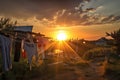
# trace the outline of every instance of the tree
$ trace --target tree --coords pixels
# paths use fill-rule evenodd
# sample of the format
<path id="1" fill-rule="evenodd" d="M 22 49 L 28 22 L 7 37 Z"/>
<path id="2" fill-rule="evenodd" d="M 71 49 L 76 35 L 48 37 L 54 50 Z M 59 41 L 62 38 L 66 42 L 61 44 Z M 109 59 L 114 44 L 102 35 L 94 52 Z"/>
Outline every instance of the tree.
<path id="1" fill-rule="evenodd" d="M 0 31 L 2 32 L 9 31 L 13 30 L 14 27 L 17 23 L 17 21 L 13 22 L 12 23 L 11 19 L 7 18 L 1 18 L 0 21 Z"/>
<path id="2" fill-rule="evenodd" d="M 115 41 L 115 45 L 117 48 L 117 54 L 120 55 L 120 29 L 117 30 L 110 33 L 105 33 L 108 35 L 106 36 L 111 36 Z"/>

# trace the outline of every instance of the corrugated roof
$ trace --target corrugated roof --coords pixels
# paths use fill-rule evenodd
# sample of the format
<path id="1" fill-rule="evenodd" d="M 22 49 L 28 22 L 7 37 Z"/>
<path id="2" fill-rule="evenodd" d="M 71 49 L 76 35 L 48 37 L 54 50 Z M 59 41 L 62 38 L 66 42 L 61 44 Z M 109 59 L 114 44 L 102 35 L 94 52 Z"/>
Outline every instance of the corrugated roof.
<path id="1" fill-rule="evenodd" d="M 14 29 L 14 31 L 19 31 L 28 32 L 32 32 L 33 26 L 15 26 Z"/>

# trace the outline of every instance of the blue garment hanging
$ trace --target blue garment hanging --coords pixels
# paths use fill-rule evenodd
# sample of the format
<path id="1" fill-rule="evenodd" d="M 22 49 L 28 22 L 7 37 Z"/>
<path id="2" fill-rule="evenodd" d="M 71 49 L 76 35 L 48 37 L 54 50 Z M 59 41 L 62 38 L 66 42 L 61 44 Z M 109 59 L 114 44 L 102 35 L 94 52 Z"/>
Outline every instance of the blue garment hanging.
<path id="1" fill-rule="evenodd" d="M 3 70 L 6 71 L 7 71 L 12 68 L 11 57 L 10 59 L 11 46 L 11 42 L 10 38 L 6 37 L 7 36 L 0 35 L 1 49 L 2 56 L 3 66 Z"/>

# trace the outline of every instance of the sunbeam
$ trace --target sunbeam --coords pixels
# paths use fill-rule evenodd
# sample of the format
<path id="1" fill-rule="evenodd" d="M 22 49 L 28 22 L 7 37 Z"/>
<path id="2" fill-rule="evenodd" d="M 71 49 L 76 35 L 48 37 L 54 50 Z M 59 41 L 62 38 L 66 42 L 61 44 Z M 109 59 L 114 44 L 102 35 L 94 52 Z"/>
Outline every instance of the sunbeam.
<path id="1" fill-rule="evenodd" d="M 71 61 L 83 61 L 81 57 L 78 55 L 74 49 L 72 49 L 68 43 L 64 41 L 60 42 L 59 42 L 56 44 L 57 46 L 56 45 L 57 49 L 63 50 L 63 53 L 60 54 L 63 56 L 64 60 Z"/>
<path id="2" fill-rule="evenodd" d="M 82 59 L 78 54 L 79 53 L 75 53 L 77 52 L 69 46 L 65 41 L 64 43 L 69 49 L 70 50 L 74 53 L 70 53 L 73 57 L 75 59 L 84 61 Z"/>

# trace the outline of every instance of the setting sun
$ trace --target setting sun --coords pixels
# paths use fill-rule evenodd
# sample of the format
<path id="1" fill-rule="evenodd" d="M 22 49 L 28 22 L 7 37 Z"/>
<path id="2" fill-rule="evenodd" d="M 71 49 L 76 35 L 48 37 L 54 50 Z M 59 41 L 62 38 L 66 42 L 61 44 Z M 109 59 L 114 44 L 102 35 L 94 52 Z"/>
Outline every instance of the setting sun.
<path id="1" fill-rule="evenodd" d="M 57 35 L 57 40 L 62 41 L 67 39 L 67 36 L 65 32 L 63 31 L 59 31 L 59 33 Z"/>

